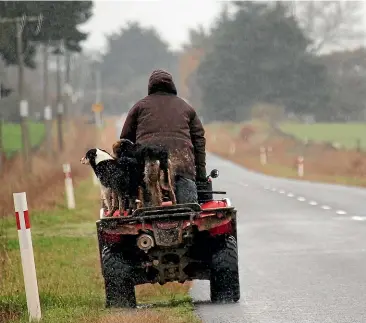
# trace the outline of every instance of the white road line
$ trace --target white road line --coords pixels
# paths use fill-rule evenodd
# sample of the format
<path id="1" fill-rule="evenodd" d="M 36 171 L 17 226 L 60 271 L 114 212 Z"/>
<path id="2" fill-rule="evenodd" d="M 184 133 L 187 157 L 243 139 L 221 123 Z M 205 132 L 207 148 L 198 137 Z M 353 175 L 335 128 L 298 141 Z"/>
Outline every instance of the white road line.
<path id="1" fill-rule="evenodd" d="M 272 188 L 272 190 L 274 193 L 277 189 L 276 188 Z"/>
<path id="2" fill-rule="evenodd" d="M 332 208 L 326 205 L 323 205 L 321 208 L 325 210 L 329 210 Z"/>
<path id="3" fill-rule="evenodd" d="M 309 204 L 313 206 L 317 205 L 318 203 L 315 201 L 310 201 Z"/>
<path id="4" fill-rule="evenodd" d="M 294 197 L 294 194 L 292 193 L 288 193 L 287 196 L 290 197 Z"/>
<path id="5" fill-rule="evenodd" d="M 297 200 L 300 201 L 304 201 L 307 200 L 303 197 L 298 197 Z"/>
<path id="6" fill-rule="evenodd" d="M 264 187 L 265 190 L 270 190 L 270 187 Z"/>
<path id="7" fill-rule="evenodd" d="M 280 190 L 279 192 L 280 194 L 284 194 L 287 193 L 283 190 Z"/>
<path id="8" fill-rule="evenodd" d="M 366 217 L 357 216 L 353 216 L 352 219 L 358 221 L 365 221 L 366 219 Z"/>
<path id="9" fill-rule="evenodd" d="M 342 210 L 338 210 L 337 209 L 336 214 L 342 215 L 346 215 L 347 213 L 347 212 Z"/>

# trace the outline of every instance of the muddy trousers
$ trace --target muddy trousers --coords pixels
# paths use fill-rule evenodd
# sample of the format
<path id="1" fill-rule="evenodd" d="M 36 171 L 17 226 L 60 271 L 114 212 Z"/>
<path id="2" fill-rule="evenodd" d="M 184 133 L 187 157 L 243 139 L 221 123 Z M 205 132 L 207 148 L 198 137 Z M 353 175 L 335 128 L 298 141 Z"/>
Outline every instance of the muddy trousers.
<path id="1" fill-rule="evenodd" d="M 193 203 L 198 203 L 198 199 L 196 183 L 193 181 L 187 178 L 181 176 L 177 176 L 176 179 L 175 185 L 175 189 L 177 201 L 178 204 Z"/>

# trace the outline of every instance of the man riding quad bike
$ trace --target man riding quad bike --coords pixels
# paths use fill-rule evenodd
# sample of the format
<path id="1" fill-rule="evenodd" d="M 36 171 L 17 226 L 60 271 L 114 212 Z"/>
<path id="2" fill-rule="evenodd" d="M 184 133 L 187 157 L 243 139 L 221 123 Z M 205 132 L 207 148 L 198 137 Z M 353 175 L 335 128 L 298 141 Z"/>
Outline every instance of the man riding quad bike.
<path id="1" fill-rule="evenodd" d="M 197 189 L 195 184 L 195 180 L 203 182 L 206 180 L 206 155 L 205 148 L 206 142 L 204 136 L 205 132 L 201 122 L 195 110 L 186 102 L 177 96 L 177 91 L 171 75 L 167 72 L 162 70 L 154 70 L 150 77 L 148 87 L 148 95 L 136 103 L 129 112 L 126 119 L 119 139 L 128 139 L 135 143 L 148 144 L 161 144 L 168 148 L 176 176 L 175 182 L 177 203 L 197 203 Z"/>
<path id="2" fill-rule="evenodd" d="M 164 205 L 156 207 L 146 207 L 135 210 L 128 216 L 101 217 L 97 222 L 97 230 L 102 272 L 105 281 L 106 307 L 136 307 L 136 300 L 134 287 L 139 284 L 152 283 L 164 284 L 168 282 L 177 281 L 181 283 L 195 279 L 210 280 L 211 302 L 237 302 L 240 298 L 236 219 L 236 211 L 228 198 L 215 200 L 212 195 L 226 193 L 212 191 L 212 178 L 218 177 L 218 171 L 214 170 L 207 177 L 204 130 L 202 124 L 193 108 L 178 96 L 172 77 L 169 73 L 158 69 L 151 74 L 148 89 L 148 96 L 136 103 L 129 112 L 120 137 L 138 143 L 164 144 L 170 150 L 170 157 L 174 164 L 177 177 L 175 183 L 177 205 Z"/>

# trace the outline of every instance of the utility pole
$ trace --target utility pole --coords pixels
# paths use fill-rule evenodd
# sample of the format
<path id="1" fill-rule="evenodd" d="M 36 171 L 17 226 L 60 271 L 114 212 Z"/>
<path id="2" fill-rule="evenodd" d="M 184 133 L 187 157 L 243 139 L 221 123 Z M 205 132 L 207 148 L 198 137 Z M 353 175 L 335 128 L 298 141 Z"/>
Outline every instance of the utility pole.
<path id="1" fill-rule="evenodd" d="M 49 48 L 48 43 L 43 45 L 43 95 L 44 117 L 44 122 L 46 133 L 46 138 L 47 152 L 50 159 L 53 154 L 52 139 L 52 110 L 49 104 L 49 81 L 48 74 L 49 52 Z"/>
<path id="2" fill-rule="evenodd" d="M 64 108 L 62 100 L 61 78 L 61 74 L 60 57 L 62 53 L 61 49 L 61 45 L 62 41 L 60 41 L 59 46 L 55 53 L 56 54 L 57 70 L 57 120 L 58 136 L 58 140 L 59 148 L 60 152 L 63 151 L 63 128 L 62 130 L 63 123 L 62 125 L 63 120 Z"/>
<path id="3" fill-rule="evenodd" d="M 48 71 L 49 55 L 48 48 L 49 50 L 48 44 L 44 44 L 43 47 L 43 101 L 44 107 L 48 106 L 49 102 L 49 84 Z"/>
<path id="4" fill-rule="evenodd" d="M 102 104 L 101 103 L 101 72 L 99 68 L 97 68 L 95 72 L 95 77 L 96 95 L 95 104 L 98 105 Z M 102 127 L 102 123 L 101 110 L 95 112 L 95 119 L 97 127 L 100 128 Z"/>
<path id="5" fill-rule="evenodd" d="M 4 155 L 3 142 L 3 116 L 1 110 L 0 113 L 0 172 L 2 171 Z M 4 89 L 3 80 L 4 82 L 5 76 L 4 78 L 5 72 L 5 65 L 3 65 L 3 63 L 1 59 L 0 60 L 0 104 L 3 97 L 3 92 L 9 91 L 9 89 Z M 9 95 L 11 93 L 10 91 Z"/>
<path id="6" fill-rule="evenodd" d="M 3 144 L 3 117 L 0 113 L 0 171 L 2 170 L 4 157 L 5 155 Z M 1 100 L 1 96 L 0 98 Z"/>
<path id="7" fill-rule="evenodd" d="M 18 101 L 20 112 L 21 122 L 22 142 L 23 160 L 25 168 L 30 173 L 32 169 L 31 150 L 28 123 L 29 110 L 28 107 L 28 101 L 24 97 L 24 67 L 23 46 L 23 42 L 22 38 L 24 27 L 27 22 L 38 22 L 38 31 L 40 28 L 40 23 L 42 20 L 42 16 L 29 16 L 23 15 L 22 17 L 8 18 L 0 18 L 0 24 L 11 23 L 16 23 L 16 38 L 18 65 Z"/>
<path id="8" fill-rule="evenodd" d="M 67 122 L 68 118 L 69 120 L 70 114 L 69 108 L 70 103 L 72 88 L 71 90 L 70 77 L 70 69 L 71 59 L 71 55 L 70 51 L 66 50 L 65 55 L 65 91 L 66 97 L 65 95 L 64 110 L 64 116 Z"/>

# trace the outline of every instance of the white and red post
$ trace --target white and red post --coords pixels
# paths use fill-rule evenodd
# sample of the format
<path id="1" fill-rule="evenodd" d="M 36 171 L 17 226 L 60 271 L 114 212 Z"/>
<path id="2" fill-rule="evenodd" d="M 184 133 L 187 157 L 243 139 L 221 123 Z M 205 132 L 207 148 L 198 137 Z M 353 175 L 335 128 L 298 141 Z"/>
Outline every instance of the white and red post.
<path id="1" fill-rule="evenodd" d="M 261 165 L 263 165 L 267 164 L 267 155 L 266 148 L 262 146 L 260 148 L 260 161 Z"/>
<path id="2" fill-rule="evenodd" d="M 70 164 L 63 164 L 63 169 L 65 176 L 65 187 L 67 203 L 68 209 L 75 209 L 75 200 L 74 191 L 71 173 L 71 168 Z"/>
<path id="3" fill-rule="evenodd" d="M 298 175 L 299 177 L 303 177 L 304 175 L 304 158 L 303 156 L 299 156 L 297 160 Z"/>
<path id="4" fill-rule="evenodd" d="M 230 148 L 230 153 L 231 155 L 235 154 L 236 150 L 236 146 L 235 143 L 231 143 Z"/>
<path id="5" fill-rule="evenodd" d="M 14 205 L 19 241 L 23 274 L 26 294 L 27 304 L 30 321 L 35 320 L 39 321 L 41 318 L 41 312 L 38 288 L 32 241 L 30 228 L 31 228 L 25 191 L 20 193 L 13 193 Z"/>

